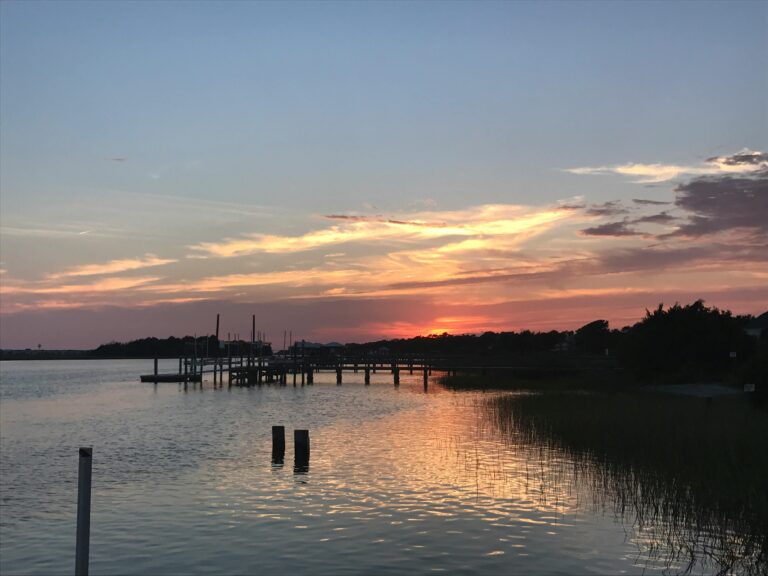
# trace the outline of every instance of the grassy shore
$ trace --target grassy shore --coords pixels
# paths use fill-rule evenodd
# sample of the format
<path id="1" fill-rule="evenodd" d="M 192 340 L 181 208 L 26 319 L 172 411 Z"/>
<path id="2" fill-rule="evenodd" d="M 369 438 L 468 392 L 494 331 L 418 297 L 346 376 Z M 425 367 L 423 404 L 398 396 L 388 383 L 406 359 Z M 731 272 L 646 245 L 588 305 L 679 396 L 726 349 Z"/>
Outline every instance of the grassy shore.
<path id="1" fill-rule="evenodd" d="M 554 391 L 550 382 L 548 392 L 490 398 L 486 407 L 488 419 L 517 440 L 547 447 L 567 454 L 591 481 L 594 495 L 641 531 L 649 532 L 679 559 L 693 563 L 705 559 L 723 573 L 765 574 L 768 569 L 768 414 L 752 406 L 739 397 L 708 399 L 672 396 L 629 389 L 608 393 L 603 391 L 581 393 Z"/>

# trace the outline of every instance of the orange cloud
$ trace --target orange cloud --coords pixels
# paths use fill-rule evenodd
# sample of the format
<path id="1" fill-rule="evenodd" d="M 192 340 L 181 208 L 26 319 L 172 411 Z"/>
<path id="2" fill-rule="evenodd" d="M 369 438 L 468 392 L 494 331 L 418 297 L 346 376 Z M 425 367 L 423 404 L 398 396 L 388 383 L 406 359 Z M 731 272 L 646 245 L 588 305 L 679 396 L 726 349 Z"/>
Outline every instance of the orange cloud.
<path id="1" fill-rule="evenodd" d="M 343 218 L 334 214 L 333 219 L 342 219 L 342 223 L 296 236 L 286 236 L 262 234 L 252 234 L 239 238 L 223 240 L 219 242 L 206 242 L 190 246 L 197 256 L 216 257 L 231 257 L 262 253 L 292 253 L 355 242 L 370 243 L 389 241 L 404 243 L 459 237 L 479 239 L 490 237 L 530 236 L 544 231 L 555 223 L 568 217 L 570 212 L 558 207 L 535 209 L 525 208 L 521 206 L 496 204 L 480 206 L 458 211 L 417 213 L 405 218 L 393 219 L 371 218 L 352 216 Z"/>
<path id="2" fill-rule="evenodd" d="M 74 267 L 64 271 L 47 275 L 48 279 L 53 280 L 63 278 L 78 276 L 87 276 L 113 274 L 127 271 L 159 266 L 176 262 L 178 261 L 174 259 L 161 259 L 152 254 L 146 254 L 143 258 L 123 259 L 111 260 L 105 263 L 99 264 L 89 264 Z"/>
<path id="3" fill-rule="evenodd" d="M 656 183 L 668 181 L 681 176 L 692 176 L 734 174 L 747 174 L 759 172 L 768 168 L 768 156 L 764 153 L 746 149 L 729 156 L 719 156 L 708 158 L 705 162 L 694 165 L 683 165 L 656 163 L 627 163 L 619 165 L 590 167 L 581 167 L 566 169 L 567 172 L 579 175 L 594 175 L 615 174 L 634 178 L 633 183 Z"/>

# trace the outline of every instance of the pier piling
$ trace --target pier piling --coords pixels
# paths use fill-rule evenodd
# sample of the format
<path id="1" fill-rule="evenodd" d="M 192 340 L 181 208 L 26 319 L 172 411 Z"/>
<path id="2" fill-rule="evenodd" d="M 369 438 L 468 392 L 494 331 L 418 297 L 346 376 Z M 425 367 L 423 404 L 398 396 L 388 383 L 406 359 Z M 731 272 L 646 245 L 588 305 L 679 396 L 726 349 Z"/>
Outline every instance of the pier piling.
<path id="1" fill-rule="evenodd" d="M 90 526 L 92 459 L 92 447 L 80 447 L 79 452 L 78 489 L 76 546 L 76 559 L 75 576 L 87 576 L 89 564 L 89 548 Z"/>
<path id="2" fill-rule="evenodd" d="M 295 463 L 298 466 L 304 466 L 308 465 L 310 457 L 310 447 L 309 430 L 294 430 Z"/>
<path id="3" fill-rule="evenodd" d="M 285 448 L 285 426 L 272 426 L 272 463 L 282 463 L 284 458 Z"/>

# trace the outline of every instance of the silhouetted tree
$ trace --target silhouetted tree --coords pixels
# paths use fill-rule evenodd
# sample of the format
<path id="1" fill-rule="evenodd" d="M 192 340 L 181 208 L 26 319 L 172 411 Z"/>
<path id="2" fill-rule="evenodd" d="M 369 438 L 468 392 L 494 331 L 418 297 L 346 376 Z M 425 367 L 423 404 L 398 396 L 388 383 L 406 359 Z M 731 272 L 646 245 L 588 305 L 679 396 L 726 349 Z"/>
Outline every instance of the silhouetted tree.
<path id="1" fill-rule="evenodd" d="M 609 345 L 611 335 L 608 321 L 604 320 L 596 320 L 583 326 L 576 331 L 575 336 L 575 342 L 578 349 L 584 353 L 593 354 L 604 354 Z"/>
<path id="2" fill-rule="evenodd" d="M 665 310 L 662 304 L 652 312 L 647 310 L 644 319 L 632 327 L 623 340 L 621 355 L 623 364 L 639 375 L 675 381 L 705 381 L 719 379 L 732 368 L 735 361 L 730 354 L 735 351 L 737 359 L 748 357 L 754 347 L 743 330 L 748 317 L 735 317 L 728 311 L 721 311 L 714 307 L 707 307 L 701 299 L 684 307 L 677 304 Z"/>

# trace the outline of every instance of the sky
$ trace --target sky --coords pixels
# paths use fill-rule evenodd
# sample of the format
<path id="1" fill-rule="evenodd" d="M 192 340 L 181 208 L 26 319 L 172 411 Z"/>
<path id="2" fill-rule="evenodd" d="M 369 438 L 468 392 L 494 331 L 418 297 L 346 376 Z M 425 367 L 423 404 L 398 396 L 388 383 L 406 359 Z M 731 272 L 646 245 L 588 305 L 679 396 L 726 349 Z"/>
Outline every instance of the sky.
<path id="1" fill-rule="evenodd" d="M 0 5 L 0 347 L 89 348 L 109 341 L 212 333 L 220 312 L 223 333 L 249 338 L 252 313 L 258 330 L 277 343 L 288 329 L 297 340 L 349 342 L 450 332 L 573 329 L 601 317 L 617 328 L 637 322 L 649 308 L 697 300 L 744 315 L 768 310 L 768 2 L 291 2 L 36 2 L 4 0 Z"/>

